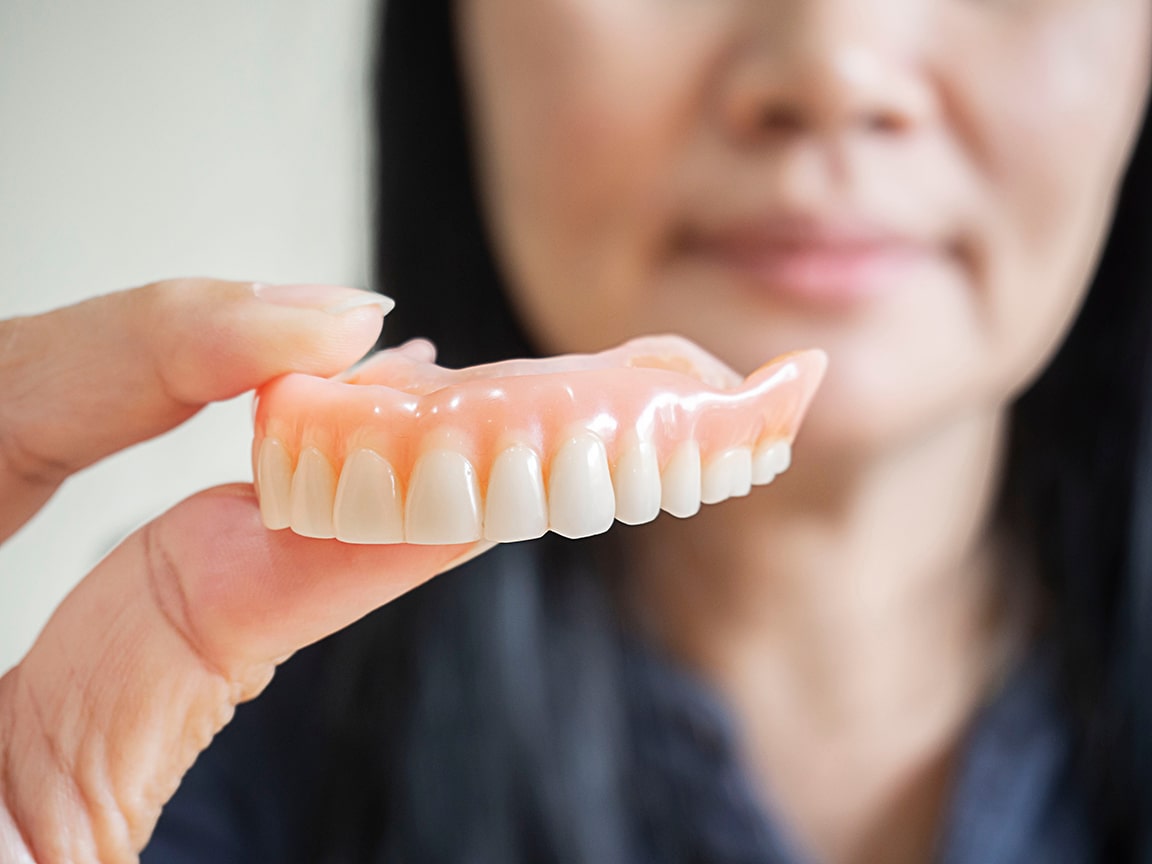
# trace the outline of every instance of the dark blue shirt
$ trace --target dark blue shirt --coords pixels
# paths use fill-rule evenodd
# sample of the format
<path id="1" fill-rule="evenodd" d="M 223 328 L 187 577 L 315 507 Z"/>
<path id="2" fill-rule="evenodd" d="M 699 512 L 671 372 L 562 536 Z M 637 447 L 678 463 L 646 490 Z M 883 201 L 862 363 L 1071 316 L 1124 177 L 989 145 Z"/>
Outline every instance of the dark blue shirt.
<path id="1" fill-rule="evenodd" d="M 320 747 L 318 695 L 327 653 L 323 643 L 289 660 L 263 697 L 239 708 L 235 719 L 200 758 L 167 808 L 142 859 L 145 864 L 282 864 L 299 860 L 317 813 L 323 755 Z M 624 661 L 635 764 L 629 767 L 643 793 L 635 809 L 642 864 L 653 864 L 671 859 L 721 864 L 813 864 L 790 838 L 785 827 L 766 812 L 737 756 L 736 736 L 724 707 L 701 682 L 645 648 L 632 645 Z M 963 747 L 959 770 L 934 859 L 941 864 L 1084 864 L 1093 858 L 1085 810 L 1072 770 L 1070 732 L 1058 705 L 1052 666 L 1039 651 L 1020 666 L 975 718 Z"/>

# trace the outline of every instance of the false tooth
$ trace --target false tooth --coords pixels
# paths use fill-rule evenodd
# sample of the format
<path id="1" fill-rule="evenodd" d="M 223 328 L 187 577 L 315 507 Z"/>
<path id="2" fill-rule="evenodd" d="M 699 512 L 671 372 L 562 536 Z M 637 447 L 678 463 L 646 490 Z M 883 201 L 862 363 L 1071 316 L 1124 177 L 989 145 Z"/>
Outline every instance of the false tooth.
<path id="1" fill-rule="evenodd" d="M 772 456 L 777 474 L 783 473 L 790 468 L 792 460 L 792 449 L 790 443 L 786 441 L 780 441 L 771 448 Z"/>
<path id="2" fill-rule="evenodd" d="M 604 532 L 610 528 L 615 517 L 616 503 L 605 448 L 600 438 L 590 433 L 580 433 L 565 441 L 553 457 L 548 481 L 549 521 L 551 530 L 563 536 L 574 539 Z"/>
<path id="3" fill-rule="evenodd" d="M 548 516 L 540 457 L 530 446 L 513 445 L 499 454 L 492 467 L 485 499 L 484 538 L 499 542 L 511 542 L 536 538 L 543 535 L 548 530 Z"/>
<path id="4" fill-rule="evenodd" d="M 333 514 L 336 479 L 332 466 L 324 455 L 316 447 L 308 447 L 301 452 L 292 480 L 291 503 L 291 519 L 293 531 L 302 536 L 321 539 L 334 538 Z"/>
<path id="5" fill-rule="evenodd" d="M 748 447 L 739 447 L 729 451 L 726 458 L 730 459 L 731 480 L 730 497 L 743 497 L 749 495 L 752 487 L 752 450 Z"/>
<path id="6" fill-rule="evenodd" d="M 703 466 L 701 488 L 701 500 L 703 504 L 714 504 L 731 497 L 733 488 L 739 482 L 738 471 L 739 452 L 736 448 L 722 452 Z"/>
<path id="7" fill-rule="evenodd" d="M 769 483 L 779 474 L 787 470 L 791 463 L 791 446 L 787 441 L 764 442 L 756 448 L 753 458 L 752 469 L 752 482 L 757 485 L 761 485 Z"/>
<path id="8" fill-rule="evenodd" d="M 335 536 L 346 543 L 398 543 L 404 541 L 403 505 L 398 481 L 390 463 L 371 449 L 358 449 L 345 460 L 336 491 L 334 513 Z"/>
<path id="9" fill-rule="evenodd" d="M 661 508 L 675 517 L 685 518 L 693 515 L 699 511 L 701 502 L 701 476 L 699 447 L 695 441 L 688 441 L 677 447 L 662 473 L 662 489 Z"/>
<path id="10" fill-rule="evenodd" d="M 417 544 L 448 544 L 470 542 L 481 538 L 479 488 L 475 470 L 466 457 L 456 451 L 439 449 L 426 451 L 415 464 L 409 483 L 405 516 L 405 537 L 407 542 Z"/>
<path id="11" fill-rule="evenodd" d="M 292 475 L 292 464 L 286 449 L 279 439 L 267 436 L 262 442 L 258 454 L 256 470 L 256 480 L 259 492 L 260 509 L 264 525 L 270 529 L 277 530 L 289 527 L 291 523 L 290 507 Z"/>
<path id="12" fill-rule="evenodd" d="M 661 502 L 661 484 L 658 458 L 654 445 L 646 440 L 625 446 L 617 463 L 614 478 L 616 505 L 615 518 L 625 524 L 637 525 L 651 521 L 659 515 Z"/>

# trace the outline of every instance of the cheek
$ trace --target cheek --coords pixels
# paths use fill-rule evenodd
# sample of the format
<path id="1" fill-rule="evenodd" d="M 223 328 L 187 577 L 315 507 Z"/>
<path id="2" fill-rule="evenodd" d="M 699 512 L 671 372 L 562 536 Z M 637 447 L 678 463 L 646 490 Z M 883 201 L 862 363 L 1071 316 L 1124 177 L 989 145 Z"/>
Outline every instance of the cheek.
<path id="1" fill-rule="evenodd" d="M 510 287 L 535 333 L 549 350 L 572 350 L 606 346 L 611 340 L 603 331 L 645 302 L 642 286 L 652 280 L 645 270 L 665 237 L 669 218 L 668 177 L 675 172 L 693 125 L 699 122 L 699 102 L 719 36 L 716 16 L 706 9 L 614 0 L 538 0 L 532 3 L 476 0 L 463 4 L 469 34 L 463 46 L 481 167 L 481 183 L 494 238 Z"/>
<path id="2" fill-rule="evenodd" d="M 976 48 L 966 52 L 961 38 L 954 62 L 968 64 L 967 72 L 950 74 L 964 84 L 960 112 L 968 121 L 977 175 L 983 178 L 984 191 L 974 256 L 978 268 L 990 355 L 986 370 L 999 394 L 1012 394 L 1027 385 L 1054 352 L 1080 306 L 1108 230 L 1116 194 L 1143 109 L 1148 82 L 1149 5 L 1142 0 L 1110 0 L 1106 2 L 1070 4 L 1011 37 L 1012 45 L 997 46 L 994 56 L 1004 59 L 1001 63 L 971 64 Z M 974 107 L 965 115 L 963 102 Z"/>

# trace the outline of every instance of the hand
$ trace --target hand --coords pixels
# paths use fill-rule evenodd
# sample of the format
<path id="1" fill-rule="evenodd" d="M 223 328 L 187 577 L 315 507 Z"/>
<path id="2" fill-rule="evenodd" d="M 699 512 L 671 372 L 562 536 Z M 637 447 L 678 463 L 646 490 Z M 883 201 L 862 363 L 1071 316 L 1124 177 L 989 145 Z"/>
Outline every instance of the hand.
<path id="1" fill-rule="evenodd" d="M 0 862 L 116 862 L 137 860 L 165 803 L 198 754 L 230 719 L 235 706 L 265 688 L 278 662 L 480 550 L 478 545 L 353 547 L 264 529 L 251 486 L 233 485 L 196 494 L 133 534 L 94 569 L 61 604 L 24 660 L 0 680 Z M 40 316 L 0 321 L 0 543 L 37 511 L 69 474 L 123 448 L 177 426 L 210 401 L 228 399 L 291 370 L 329 376 L 353 363 L 370 347 L 380 330 L 383 311 L 367 293 L 327 287 L 279 287 L 183 279 L 110 295 Z"/>

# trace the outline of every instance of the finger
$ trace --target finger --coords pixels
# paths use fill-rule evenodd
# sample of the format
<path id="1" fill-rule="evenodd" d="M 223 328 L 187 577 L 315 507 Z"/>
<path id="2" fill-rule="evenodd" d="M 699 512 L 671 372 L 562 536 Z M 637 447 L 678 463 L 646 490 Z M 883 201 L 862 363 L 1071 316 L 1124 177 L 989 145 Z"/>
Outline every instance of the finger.
<path id="1" fill-rule="evenodd" d="M 351 546 L 264 530 L 251 487 L 225 487 L 190 498 L 127 540 L 91 573 L 59 608 L 24 661 L 0 683 L 0 765 L 6 765 L 7 797 L 13 818 L 36 860 L 127 861 L 146 843 L 162 806 L 194 759 L 231 716 L 234 706 L 265 687 L 279 658 L 342 627 L 483 547 L 473 544 L 450 546 Z"/>
<path id="2" fill-rule="evenodd" d="M 161 433 L 187 419 L 207 402 L 230 398 L 281 374 L 296 370 L 329 376 L 348 366 L 369 349 L 379 332 L 387 298 L 353 289 L 318 286 L 267 286 L 206 280 L 177 280 L 107 295 L 43 315 L 0 321 L 0 538 L 8 535 L 39 507 L 68 474 L 128 445 Z"/>
<path id="3" fill-rule="evenodd" d="M 437 354 L 436 346 L 429 340 L 422 338 L 416 338 L 408 340 L 396 349 L 403 352 L 418 362 L 431 363 L 435 362 Z"/>

